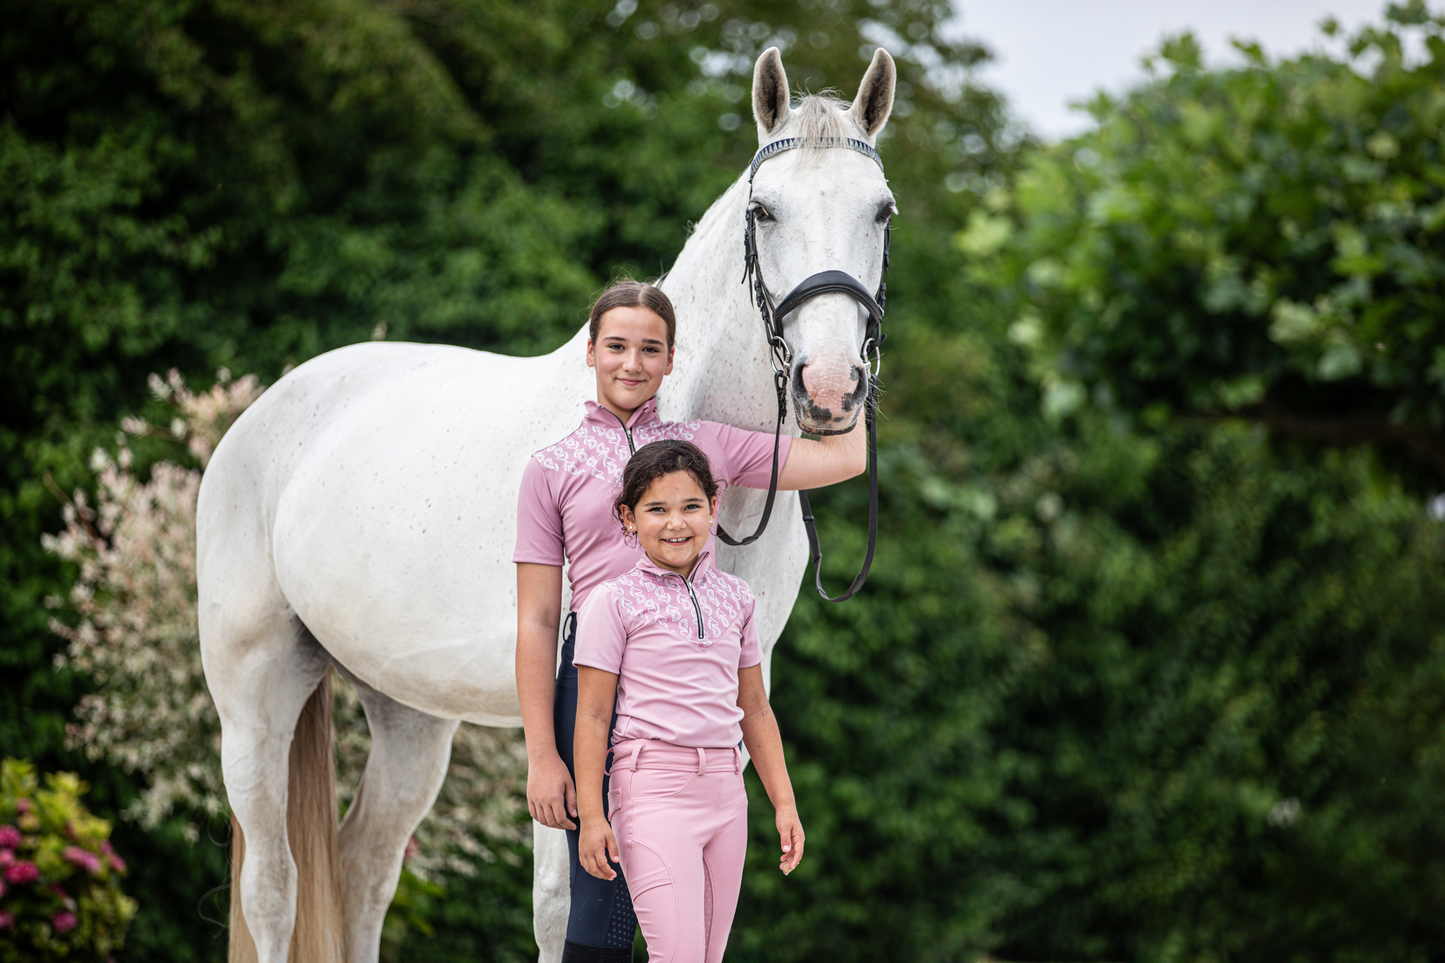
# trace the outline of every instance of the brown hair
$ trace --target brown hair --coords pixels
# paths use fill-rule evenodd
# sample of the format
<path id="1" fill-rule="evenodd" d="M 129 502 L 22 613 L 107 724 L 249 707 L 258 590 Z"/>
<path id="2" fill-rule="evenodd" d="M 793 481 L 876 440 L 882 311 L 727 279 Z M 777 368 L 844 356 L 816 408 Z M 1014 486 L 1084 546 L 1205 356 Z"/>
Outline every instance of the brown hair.
<path id="1" fill-rule="evenodd" d="M 657 479 L 678 471 L 687 471 L 697 483 L 710 503 L 717 496 L 718 485 L 712 473 L 707 456 L 697 446 L 685 441 L 669 439 L 643 445 L 631 458 L 624 469 L 621 494 L 614 500 L 613 515 L 625 526 L 622 510 L 624 506 L 634 513 L 638 503 Z"/>
<path id="2" fill-rule="evenodd" d="M 589 315 L 589 343 L 595 343 L 599 333 L 600 320 L 607 311 L 620 307 L 640 307 L 652 311 L 665 321 L 668 348 L 674 345 L 676 326 L 675 311 L 669 297 L 653 284 L 632 280 L 623 280 L 614 284 L 603 292 L 592 304 Z"/>

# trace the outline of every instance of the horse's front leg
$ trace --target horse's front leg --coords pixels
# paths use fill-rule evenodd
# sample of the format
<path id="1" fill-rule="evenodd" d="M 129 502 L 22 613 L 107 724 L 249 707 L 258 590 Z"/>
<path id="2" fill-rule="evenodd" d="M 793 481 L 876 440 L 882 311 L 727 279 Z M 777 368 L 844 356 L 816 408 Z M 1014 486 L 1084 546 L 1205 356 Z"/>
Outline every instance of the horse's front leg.
<path id="1" fill-rule="evenodd" d="M 533 890 L 534 912 L 534 934 L 539 947 L 539 963 L 560 963 L 566 936 L 570 908 L 569 857 L 566 836 L 563 830 L 549 828 L 534 822 L 534 886 Z"/>

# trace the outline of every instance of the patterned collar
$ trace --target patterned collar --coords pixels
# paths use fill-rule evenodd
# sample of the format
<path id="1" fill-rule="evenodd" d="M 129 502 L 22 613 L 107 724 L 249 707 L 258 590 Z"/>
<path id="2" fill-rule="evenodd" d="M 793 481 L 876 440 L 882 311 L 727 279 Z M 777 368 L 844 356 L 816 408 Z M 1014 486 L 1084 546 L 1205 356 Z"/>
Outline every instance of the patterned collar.
<path id="1" fill-rule="evenodd" d="M 585 401 L 586 413 L 582 423 L 613 429 L 624 427 L 620 418 L 613 412 L 593 400 Z M 660 420 L 657 414 L 658 398 L 654 396 L 634 411 L 624 426 L 631 430 Z"/>
<path id="2" fill-rule="evenodd" d="M 703 551 L 699 556 L 691 575 L 686 581 L 696 584 L 701 580 L 711 571 L 715 571 L 715 565 L 712 551 Z M 670 576 L 679 576 L 679 573 L 663 568 L 655 564 L 647 553 L 642 551 L 636 567 L 640 571 L 658 578 L 666 578 Z"/>

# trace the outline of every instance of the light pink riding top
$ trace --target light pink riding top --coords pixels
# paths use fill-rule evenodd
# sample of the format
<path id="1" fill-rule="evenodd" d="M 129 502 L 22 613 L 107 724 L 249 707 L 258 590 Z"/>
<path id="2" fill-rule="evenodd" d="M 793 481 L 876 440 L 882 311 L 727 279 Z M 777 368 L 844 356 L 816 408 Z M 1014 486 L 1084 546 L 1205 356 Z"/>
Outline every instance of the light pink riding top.
<path id="1" fill-rule="evenodd" d="M 574 665 L 595 667 L 618 675 L 616 724 L 610 742 L 614 744 L 633 739 L 652 739 L 684 747 L 723 748 L 736 746 L 743 735 L 739 724 L 745 713 L 737 706 L 739 669 L 759 664 L 763 658 L 754 618 L 755 599 L 745 581 L 716 569 L 710 552 L 702 553 L 690 579 L 657 567 L 645 553 L 629 573 L 605 582 L 591 594 L 579 613 Z"/>
<path id="2" fill-rule="evenodd" d="M 557 443 L 535 452 L 524 471 L 518 504 L 518 530 L 513 562 L 561 565 L 566 557 L 572 594 L 571 609 L 578 611 L 597 584 L 627 572 L 644 553 L 624 541 L 622 528 L 612 511 L 612 503 L 620 492 L 622 472 L 633 451 L 648 443 L 668 438 L 693 442 L 706 454 L 721 493 L 727 484 L 767 489 L 772 463 L 773 435 L 705 421 L 663 422 L 657 416 L 655 397 L 636 410 L 625 426 L 615 414 L 593 401 L 586 402 L 587 413 L 578 429 Z M 792 439 L 784 435 L 779 448 L 779 467 L 786 462 Z M 707 549 L 715 547 L 715 536 L 710 536 Z"/>

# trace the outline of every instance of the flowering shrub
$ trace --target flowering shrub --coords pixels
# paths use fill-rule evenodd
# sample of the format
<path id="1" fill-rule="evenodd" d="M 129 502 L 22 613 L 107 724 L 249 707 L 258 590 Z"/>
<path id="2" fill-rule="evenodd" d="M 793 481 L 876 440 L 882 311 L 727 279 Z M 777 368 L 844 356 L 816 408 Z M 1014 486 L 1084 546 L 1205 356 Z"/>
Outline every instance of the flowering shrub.
<path id="1" fill-rule="evenodd" d="M 109 845 L 110 824 L 89 814 L 78 800 L 87 787 L 72 773 L 47 774 L 43 790 L 31 763 L 8 758 L 0 764 L 0 963 L 42 963 L 53 960 L 104 960 L 120 946 L 137 904 L 121 892 L 118 878 L 126 873 L 125 863 Z"/>
<path id="2" fill-rule="evenodd" d="M 147 785 L 127 815 L 153 827 L 178 808 L 218 815 L 227 809 L 219 762 L 219 721 L 202 673 L 196 615 L 195 516 L 201 470 L 165 461 L 152 464 L 148 481 L 136 473 L 129 439 L 142 435 L 182 443 L 203 469 L 225 430 L 265 390 L 253 375 L 234 380 L 223 370 L 210 390 L 194 394 L 175 371 L 150 378 L 151 391 L 174 412 L 166 426 L 131 417 L 123 420 L 115 455 L 98 450 L 91 460 L 97 488 L 93 506 L 84 492 L 76 491 L 65 508 L 65 530 L 45 539 L 46 548 L 79 565 L 79 576 L 67 599 L 50 600 L 55 607 L 66 605 L 80 617 L 74 625 L 53 618 L 52 629 L 70 642 L 57 665 L 89 672 L 98 690 L 82 699 L 67 733 L 71 746 L 145 776 Z M 454 740 L 450 772 L 435 807 L 416 833 L 420 851 L 407 867 L 423 879 L 442 869 L 471 873 L 475 860 L 491 861 L 495 853 L 484 840 L 514 841 L 528 837 L 528 823 L 517 815 L 524 810 L 525 750 L 517 732 L 463 725 Z M 360 704 L 349 684 L 338 678 L 334 684 L 339 791 L 347 803 L 363 771 L 370 745 Z"/>

